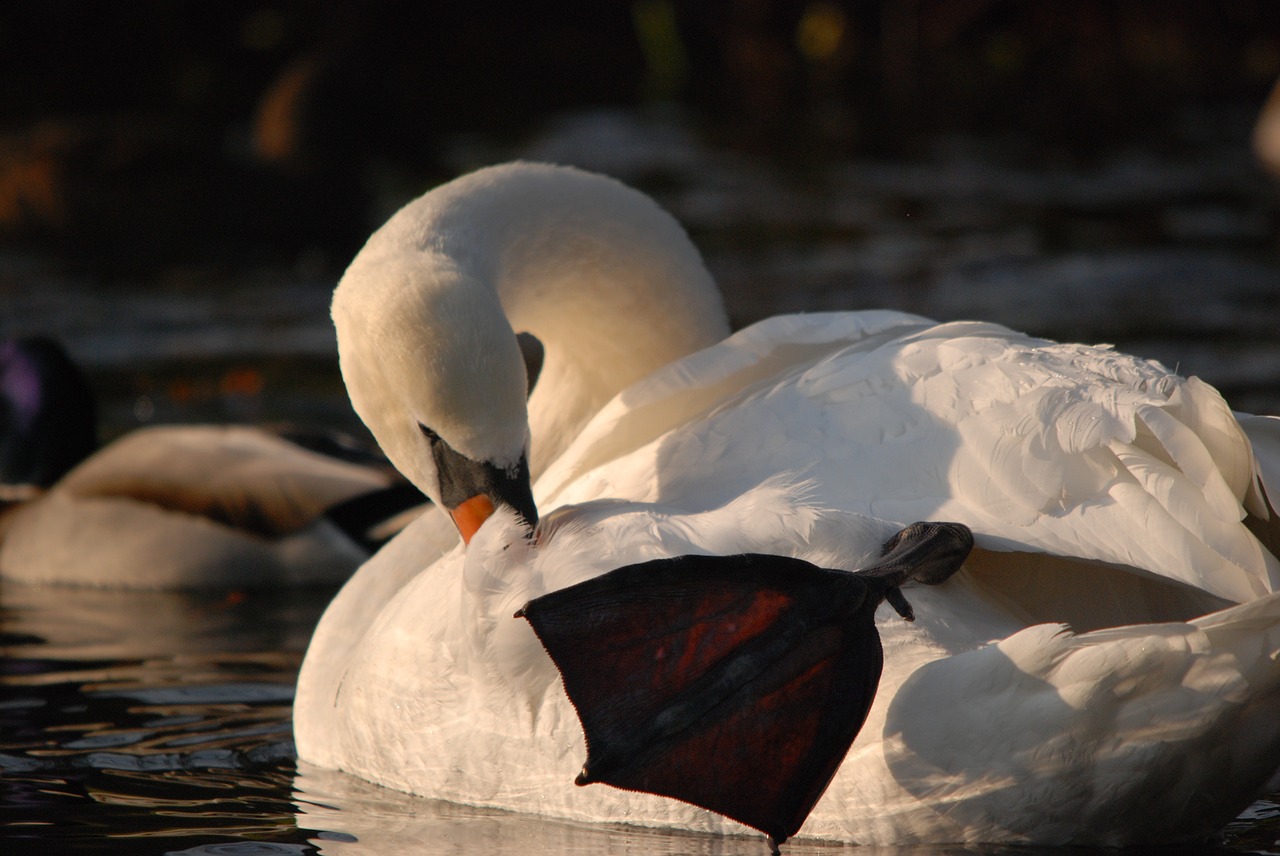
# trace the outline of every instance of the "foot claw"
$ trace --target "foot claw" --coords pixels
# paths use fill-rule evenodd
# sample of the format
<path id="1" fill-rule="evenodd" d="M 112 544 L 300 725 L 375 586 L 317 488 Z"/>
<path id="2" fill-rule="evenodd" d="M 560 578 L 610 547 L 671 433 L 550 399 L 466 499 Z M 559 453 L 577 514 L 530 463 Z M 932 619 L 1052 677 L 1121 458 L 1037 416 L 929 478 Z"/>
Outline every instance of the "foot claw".
<path id="1" fill-rule="evenodd" d="M 905 620 L 910 622 L 915 620 L 913 609 L 903 594 L 900 588 L 895 587 L 887 590 L 885 594 L 885 601 Z"/>

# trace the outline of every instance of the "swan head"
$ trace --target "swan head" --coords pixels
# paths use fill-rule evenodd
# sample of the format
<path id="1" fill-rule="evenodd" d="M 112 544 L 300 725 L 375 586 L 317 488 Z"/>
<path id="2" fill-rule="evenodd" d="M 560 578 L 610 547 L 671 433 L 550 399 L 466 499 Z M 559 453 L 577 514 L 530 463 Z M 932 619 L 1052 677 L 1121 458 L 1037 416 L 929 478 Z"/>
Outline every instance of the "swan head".
<path id="1" fill-rule="evenodd" d="M 532 528 L 537 521 L 527 461 L 529 433 L 525 398 L 532 382 L 522 350 L 491 288 L 470 280 L 445 261 L 435 264 L 421 255 L 363 253 L 354 260 L 336 290 L 331 311 L 337 333 L 340 367 L 352 404 L 392 463 L 436 504 L 449 512 L 466 543 L 497 506 L 511 507 Z"/>
<path id="2" fill-rule="evenodd" d="M 343 376 L 355 408 L 395 466 L 433 500 L 451 511 L 464 539 L 497 504 L 511 505 L 531 525 L 537 521 L 528 481 L 565 450 L 589 419 L 613 396 L 654 369 L 720 340 L 729 330 L 720 296 L 695 247 L 675 220 L 650 199 L 612 179 L 566 167 L 518 162 L 488 167 L 439 186 L 402 208 L 371 236 L 338 285 L 332 306 Z M 526 402 L 536 371 L 545 353 L 546 371 L 531 404 Z M 534 335 L 543 343 L 526 360 L 523 335 Z"/>

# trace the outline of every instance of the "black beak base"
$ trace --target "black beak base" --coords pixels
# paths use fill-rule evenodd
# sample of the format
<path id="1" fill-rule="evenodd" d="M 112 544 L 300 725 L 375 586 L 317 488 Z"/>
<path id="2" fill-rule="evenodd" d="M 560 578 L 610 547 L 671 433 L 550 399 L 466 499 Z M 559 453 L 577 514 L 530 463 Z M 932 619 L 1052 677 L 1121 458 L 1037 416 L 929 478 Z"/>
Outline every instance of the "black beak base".
<path id="1" fill-rule="evenodd" d="M 527 457 L 522 456 L 514 467 L 502 468 L 487 462 L 476 461 L 457 452 L 431 430 L 423 426 L 422 431 L 430 443 L 438 474 L 442 502 L 449 511 L 475 496 L 482 495 L 489 497 L 495 507 L 502 504 L 514 509 L 532 531 L 539 518 L 532 495 Z"/>

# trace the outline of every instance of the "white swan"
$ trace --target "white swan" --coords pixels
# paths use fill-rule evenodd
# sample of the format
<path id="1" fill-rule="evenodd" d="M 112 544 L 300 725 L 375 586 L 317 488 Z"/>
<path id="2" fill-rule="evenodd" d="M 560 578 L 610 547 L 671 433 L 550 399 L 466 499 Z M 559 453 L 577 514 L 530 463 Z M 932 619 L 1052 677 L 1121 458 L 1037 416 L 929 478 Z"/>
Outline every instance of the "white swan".
<path id="1" fill-rule="evenodd" d="M 717 297 L 688 238 L 653 202 L 611 180 L 565 168 L 513 163 L 467 175 L 406 206 L 369 240 L 337 288 L 333 308 L 343 372 L 354 404 L 396 466 L 445 508 L 461 507 L 475 489 L 498 508 L 478 530 L 475 516 L 456 513 L 465 551 L 444 514 L 425 514 L 360 569 L 324 614 L 302 666 L 294 713 L 299 758 L 416 794 L 562 817 L 715 831 L 742 827 L 675 800 L 571 782 L 585 755 L 579 725 L 551 663 L 515 609 L 530 598 L 644 559 L 679 554 L 778 553 L 841 569 L 864 566 L 898 525 L 918 519 L 952 519 L 972 526 L 978 545 L 963 571 L 942 586 L 910 591 L 918 620 L 909 625 L 884 608 L 877 619 L 885 653 L 884 675 L 864 728 L 800 835 L 862 843 L 999 842 L 1120 845 L 1202 840 L 1241 811 L 1280 763 L 1280 564 L 1266 545 L 1278 543 L 1263 481 L 1280 473 L 1280 419 L 1234 416 L 1210 386 L 1105 348 L 1056 344 L 974 321 L 944 324 L 889 311 L 773 317 L 714 344 L 725 324 Z M 526 372 L 513 331 L 539 337 L 546 360 L 525 412 Z M 524 540 L 526 447 L 543 520 L 537 545 Z"/>
<path id="2" fill-rule="evenodd" d="M 155 426 L 136 430 L 97 450 L 93 400 L 87 382 L 61 349 L 48 340 L 16 340 L 0 345 L 0 555 L 0 576 L 16 582 L 143 589 L 232 587 L 335 583 L 344 580 L 367 558 L 380 535 L 370 531 L 377 523 L 390 527 L 387 537 L 408 520 L 396 519 L 423 499 L 380 466 L 368 465 L 309 450 L 267 430 L 246 426 Z"/>

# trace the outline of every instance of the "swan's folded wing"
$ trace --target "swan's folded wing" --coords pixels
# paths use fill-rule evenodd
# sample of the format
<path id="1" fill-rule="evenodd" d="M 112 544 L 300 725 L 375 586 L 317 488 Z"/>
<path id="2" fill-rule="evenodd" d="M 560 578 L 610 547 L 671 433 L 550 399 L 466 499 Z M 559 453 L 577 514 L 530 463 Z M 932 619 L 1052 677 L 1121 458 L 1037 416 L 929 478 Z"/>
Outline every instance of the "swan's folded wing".
<path id="1" fill-rule="evenodd" d="M 941 371 L 924 383 L 956 389 L 956 403 L 931 411 L 954 425 L 959 437 L 947 474 L 949 515 L 966 514 L 988 547 L 1038 550 L 1135 568 L 1187 584 L 1228 600 L 1245 601 L 1280 588 L 1280 565 L 1245 526 L 1246 504 L 1254 505 L 1256 464 L 1247 438 L 1216 390 L 1199 380 L 1177 378 L 1159 366 L 1105 349 L 1010 339 L 1005 350 L 967 367 L 948 359 L 940 346 L 934 362 Z M 962 395 L 965 384 L 991 395 L 988 401 Z"/>
<path id="2" fill-rule="evenodd" d="M 1280 563 L 1247 528 L 1245 511 L 1259 512 L 1258 467 L 1247 438 L 1218 393 L 1202 381 L 1177 377 L 1160 365 L 1099 347 L 1056 344 L 976 321 L 930 325 L 915 317 L 891 312 L 771 318 L 656 374 L 612 401 L 536 488 L 541 505 L 621 495 L 693 509 L 713 507 L 781 472 L 793 472 L 813 483 L 812 499 L 816 504 L 884 520 L 951 519 L 971 526 L 981 548 L 1072 556 L 1170 579 L 1236 602 L 1280 589 Z"/>
<path id="3" fill-rule="evenodd" d="M 744 329 L 717 344 L 664 367 L 618 394 L 594 417 L 571 446 L 540 479 L 537 488 L 539 504 L 557 504 L 557 495 L 588 473 L 623 458 L 668 433 L 686 427 L 758 387 L 775 385 L 779 378 L 804 369 L 836 350 L 853 347 L 867 350 L 884 341 L 931 325 L 928 319 L 898 311 L 868 311 L 775 316 Z"/>

